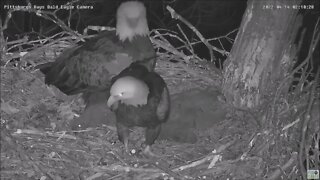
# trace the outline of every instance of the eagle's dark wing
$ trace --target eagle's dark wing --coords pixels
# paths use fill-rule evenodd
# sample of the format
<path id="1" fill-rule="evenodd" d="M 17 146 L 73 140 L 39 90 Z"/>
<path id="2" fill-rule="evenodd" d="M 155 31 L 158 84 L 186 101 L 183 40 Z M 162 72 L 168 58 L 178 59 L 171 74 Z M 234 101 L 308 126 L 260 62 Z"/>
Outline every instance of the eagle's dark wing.
<path id="1" fill-rule="evenodd" d="M 138 61 L 145 61 L 146 66 L 153 68 L 154 64 L 155 53 L 152 45 L 148 37 L 140 36 L 135 37 L 132 42 L 126 41 L 123 42 L 119 40 L 114 31 L 110 32 L 106 31 L 97 36 L 97 37 L 78 47 L 68 50 L 64 53 L 54 62 L 47 63 L 47 66 L 43 65 L 40 69 L 45 75 L 45 83 L 54 85 L 67 95 L 70 95 L 93 90 L 105 89 L 110 85 L 110 81 L 112 77 L 120 72 L 127 67 L 133 62 Z"/>
<path id="2" fill-rule="evenodd" d="M 155 121 L 151 124 L 156 124 L 153 126 L 147 126 L 146 129 L 145 135 L 147 147 L 144 151 L 148 151 L 149 154 L 152 154 L 149 148 L 159 136 L 161 129 L 161 124 L 167 121 L 169 115 L 170 109 L 170 97 L 169 92 L 167 86 L 165 82 L 162 78 L 161 76 L 154 72 L 150 72 L 147 77 L 145 75 L 145 80 L 148 85 L 150 88 L 150 93 L 148 99 L 148 105 L 155 108 L 151 110 L 155 113 L 156 117 L 157 118 L 150 117 L 149 121 Z"/>
<path id="3" fill-rule="evenodd" d="M 144 77 L 144 81 L 147 83 L 150 88 L 149 101 L 155 104 L 157 119 L 161 122 L 165 122 L 167 119 L 169 114 L 170 108 L 170 97 L 168 89 L 166 84 L 162 77 L 158 74 L 154 72 L 149 72 L 147 76 Z"/>

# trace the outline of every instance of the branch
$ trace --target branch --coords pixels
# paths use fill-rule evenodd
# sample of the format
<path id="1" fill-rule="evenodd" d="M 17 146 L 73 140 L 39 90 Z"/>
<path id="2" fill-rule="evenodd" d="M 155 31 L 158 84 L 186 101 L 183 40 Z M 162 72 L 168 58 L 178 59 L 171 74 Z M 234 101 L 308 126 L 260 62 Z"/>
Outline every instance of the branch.
<path id="1" fill-rule="evenodd" d="M 214 57 L 212 49 L 215 49 L 215 47 L 214 47 L 210 44 L 209 44 L 208 40 L 204 38 L 202 34 L 189 22 L 180 15 L 175 12 L 174 9 L 169 6 L 167 6 L 167 9 L 170 13 L 172 18 L 177 19 L 181 21 L 189 27 L 200 39 L 208 48 L 210 53 L 210 59 L 212 63 L 215 59 L 215 57 Z"/>
<path id="2" fill-rule="evenodd" d="M 313 103 L 315 99 L 315 97 L 314 95 L 316 91 L 317 84 L 315 83 L 310 94 L 310 98 L 309 103 L 307 109 L 307 111 L 304 116 L 302 128 L 300 145 L 299 152 L 299 160 L 300 170 L 302 174 L 303 179 L 305 179 L 306 175 L 306 171 L 304 165 L 303 153 L 305 149 L 306 132 L 307 132 L 309 122 L 311 118 L 310 114 Z M 320 73 L 320 69 L 318 69 L 315 79 L 319 79 Z M 306 159 L 308 154 L 309 153 L 306 153 Z"/>
<path id="3" fill-rule="evenodd" d="M 287 169 L 294 164 L 294 163 L 297 159 L 297 154 L 298 153 L 294 152 L 289 160 L 281 167 L 278 168 L 280 169 L 275 170 L 269 177 L 267 180 L 274 180 L 279 179 L 279 176 Z"/>

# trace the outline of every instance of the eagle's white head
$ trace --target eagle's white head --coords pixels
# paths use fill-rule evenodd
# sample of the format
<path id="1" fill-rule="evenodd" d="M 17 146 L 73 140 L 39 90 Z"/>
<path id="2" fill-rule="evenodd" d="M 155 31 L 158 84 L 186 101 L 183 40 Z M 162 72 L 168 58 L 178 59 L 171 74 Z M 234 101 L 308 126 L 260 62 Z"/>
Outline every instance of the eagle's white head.
<path id="1" fill-rule="evenodd" d="M 120 5 L 117 11 L 117 16 L 116 33 L 121 41 L 125 41 L 127 38 L 130 42 L 133 38 L 133 37 L 137 35 L 146 36 L 149 34 L 149 30 L 147 22 L 146 14 L 146 10 L 145 7 L 142 2 L 134 1 L 127 1 L 129 2 L 125 2 Z"/>
<path id="2" fill-rule="evenodd" d="M 110 89 L 110 96 L 107 102 L 108 107 L 112 108 L 113 105 L 117 105 L 119 101 L 128 105 L 138 106 L 139 105 L 143 105 L 147 104 L 148 99 L 149 89 L 147 85 L 142 81 L 136 78 L 129 76 L 125 76 L 116 80 L 113 84 Z"/>

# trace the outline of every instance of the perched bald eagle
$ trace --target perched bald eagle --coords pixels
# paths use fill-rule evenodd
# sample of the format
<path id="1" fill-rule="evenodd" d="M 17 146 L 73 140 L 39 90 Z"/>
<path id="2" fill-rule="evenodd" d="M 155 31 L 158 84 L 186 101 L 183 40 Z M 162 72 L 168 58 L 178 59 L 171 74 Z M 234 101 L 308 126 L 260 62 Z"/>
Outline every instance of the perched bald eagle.
<path id="1" fill-rule="evenodd" d="M 116 113 L 116 123 L 119 140 L 124 143 L 126 151 L 128 151 L 129 128 L 135 126 L 146 127 L 145 136 L 146 149 L 143 151 L 148 154 L 153 154 L 150 149 L 151 146 L 159 135 L 161 128 L 161 124 L 167 121 L 170 109 L 170 99 L 168 89 L 165 82 L 160 75 L 154 72 L 149 72 L 146 67 L 137 63 L 132 63 L 129 67 L 124 70 L 112 80 L 112 85 L 110 91 L 110 96 L 106 104 Z"/>
<path id="2" fill-rule="evenodd" d="M 118 74 L 132 63 L 138 61 L 150 71 L 153 71 L 155 64 L 155 57 L 156 55 L 149 37 L 149 31 L 146 16 L 146 10 L 143 4 L 137 1 L 129 1 L 121 4 L 118 8 L 116 18 L 117 22 L 115 31 L 105 31 L 81 45 L 69 49 L 60 55 L 55 61 L 40 65 L 39 68 L 45 75 L 45 83 L 49 85 L 53 85 L 59 89 L 64 93 L 68 95 L 83 93 L 87 104 L 86 107 L 96 103 L 105 97 L 105 101 L 109 96 L 107 92 L 110 87 L 112 77 Z"/>

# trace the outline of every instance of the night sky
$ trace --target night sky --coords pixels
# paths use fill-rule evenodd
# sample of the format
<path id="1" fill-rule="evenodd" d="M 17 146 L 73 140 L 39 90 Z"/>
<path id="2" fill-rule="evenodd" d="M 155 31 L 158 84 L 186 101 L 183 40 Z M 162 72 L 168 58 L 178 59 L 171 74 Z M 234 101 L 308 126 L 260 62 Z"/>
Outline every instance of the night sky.
<path id="1" fill-rule="evenodd" d="M 207 39 L 223 35 L 239 27 L 247 4 L 246 0 L 215 0 L 211 1 L 207 0 L 164 0 L 160 1 L 152 0 L 144 1 L 147 9 L 149 25 L 150 29 L 158 28 L 172 30 L 180 33 L 176 25 L 179 24 L 184 32 L 190 40 L 194 39 L 198 39 L 194 32 L 180 21 L 172 19 L 166 8 L 167 5 L 171 6 L 174 10 L 195 26 Z M 74 9 L 69 11 L 67 6 L 60 6 L 66 4 L 71 1 L 61 0 L 30 0 L 31 4 L 42 10 L 56 12 L 57 17 L 65 22 L 71 17 L 70 25 L 72 29 L 82 33 L 84 28 L 90 25 L 101 26 L 115 26 L 115 15 L 117 7 L 124 1 L 118 0 L 110 0 L 106 1 L 102 0 L 92 1 L 78 1 L 74 4 Z M 11 20 L 8 25 L 8 29 L 4 32 L 8 40 L 18 39 L 31 32 L 37 32 L 44 36 L 49 36 L 62 31 L 56 24 L 35 15 L 35 13 L 25 12 L 14 12 Z M 304 16 L 303 28 L 307 27 L 307 36 L 310 36 L 318 16 L 319 12 L 315 10 L 301 11 Z M 1 15 L 3 20 L 8 11 L 8 7 L 4 9 L 4 5 L 27 5 L 26 1 L 22 0 L 6 0 L 1 2 L 1 7 L 5 10 Z M 201 44 L 194 46 L 196 53 L 203 58 L 209 59 L 209 53 L 205 45 Z M 314 4 L 317 9 L 319 6 L 319 1 L 313 0 L 307 0 L 302 3 Z M 225 49 L 230 51 L 232 44 L 222 41 Z M 218 41 L 211 41 L 212 45 L 222 48 Z M 226 58 L 218 53 L 214 52 L 216 57 L 222 60 Z M 307 37 L 304 47 L 307 47 L 311 37 Z M 300 59 L 304 57 L 306 52 L 300 53 Z M 178 42 L 171 42 L 179 47 Z M 235 38 L 235 32 L 232 38 Z M 61 9 L 53 9 L 57 7 Z M 33 38 L 37 38 L 38 34 Z"/>

